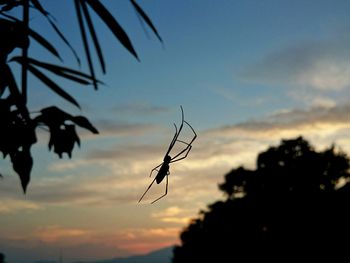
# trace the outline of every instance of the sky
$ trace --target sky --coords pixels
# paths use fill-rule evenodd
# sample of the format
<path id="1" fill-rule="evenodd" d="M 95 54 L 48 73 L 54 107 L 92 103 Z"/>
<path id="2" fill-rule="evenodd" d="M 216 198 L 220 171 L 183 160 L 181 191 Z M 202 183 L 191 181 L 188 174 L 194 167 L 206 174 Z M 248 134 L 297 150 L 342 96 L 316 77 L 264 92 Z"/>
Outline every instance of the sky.
<path id="1" fill-rule="evenodd" d="M 218 0 L 158 0 L 138 2 L 152 19 L 164 41 L 160 43 L 149 29 L 144 30 L 129 2 L 125 0 L 104 0 L 103 2 L 117 18 L 130 37 L 140 58 L 140 63 L 120 45 L 102 22 L 95 17 L 98 35 L 106 58 L 107 70 L 106 76 L 97 70 L 98 77 L 105 83 L 98 91 L 66 82 L 60 82 L 82 105 L 81 111 L 59 98 L 33 77 L 29 76 L 29 105 L 33 112 L 54 104 L 73 114 L 86 116 L 99 129 L 99 136 L 79 129 L 82 145 L 74 150 L 72 160 L 65 156 L 61 159 L 47 149 L 48 135 L 45 131 L 38 131 L 39 142 L 33 148 L 34 165 L 31 180 L 26 196 L 22 193 L 17 175 L 12 171 L 9 159 L 0 162 L 3 177 L 0 182 L 0 249 L 11 263 L 33 262 L 37 260 L 57 260 L 61 250 L 65 262 L 103 259 L 144 253 L 179 243 L 179 232 L 209 204 L 225 197 L 216 187 L 228 171 L 242 165 L 254 169 L 257 154 L 284 139 L 293 138 L 302 135 L 319 151 L 334 143 L 340 151 L 350 152 L 350 18 L 350 2 L 345 0 Z M 192 125 L 198 135 L 187 158 L 170 166 L 168 195 L 153 205 L 149 204 L 166 190 L 164 183 L 154 186 L 141 203 L 136 203 L 151 181 L 149 174 L 152 168 L 160 164 L 175 132 L 173 123 L 179 124 L 181 120 L 180 104 L 183 108 L 186 121 Z M 72 1 L 41 1 L 53 15 L 76 50 L 83 58 L 83 51 Z M 47 22 L 33 11 L 30 19 L 31 27 L 51 40 L 61 52 L 65 65 L 79 69 L 70 51 L 53 32 Z M 48 62 L 59 62 L 34 42 L 30 46 L 29 55 Z M 187 141 L 191 139 L 191 131 L 185 127 L 180 139 Z M 177 145 L 171 155 L 175 154 L 184 145 Z M 80 70 L 87 71 L 86 62 Z"/>

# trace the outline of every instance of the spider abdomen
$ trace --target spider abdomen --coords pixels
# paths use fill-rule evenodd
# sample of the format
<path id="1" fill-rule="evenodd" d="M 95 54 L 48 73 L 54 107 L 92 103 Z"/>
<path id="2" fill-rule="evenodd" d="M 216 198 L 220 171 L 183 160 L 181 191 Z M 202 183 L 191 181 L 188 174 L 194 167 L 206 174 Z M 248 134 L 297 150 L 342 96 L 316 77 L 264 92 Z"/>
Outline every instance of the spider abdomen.
<path id="1" fill-rule="evenodd" d="M 156 180 L 157 184 L 161 183 L 165 176 L 168 174 L 169 170 L 169 164 L 165 162 L 164 162 L 158 172 L 156 176 Z"/>

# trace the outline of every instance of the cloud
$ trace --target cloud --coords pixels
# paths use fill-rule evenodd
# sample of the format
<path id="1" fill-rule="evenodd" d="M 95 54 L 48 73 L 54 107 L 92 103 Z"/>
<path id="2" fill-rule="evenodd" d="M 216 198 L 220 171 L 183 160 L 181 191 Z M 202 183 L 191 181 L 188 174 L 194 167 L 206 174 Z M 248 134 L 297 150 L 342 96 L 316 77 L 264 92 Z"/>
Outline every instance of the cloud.
<path id="1" fill-rule="evenodd" d="M 115 159 L 113 160 L 122 159 L 127 159 L 135 161 L 139 160 L 141 158 L 147 158 L 151 159 L 155 158 L 157 154 L 158 154 L 162 151 L 162 147 L 160 145 L 138 144 L 131 144 L 127 145 L 116 145 L 109 149 L 104 150 L 96 149 L 92 150 L 87 154 L 86 158 L 89 160 L 102 160 Z"/>
<path id="2" fill-rule="evenodd" d="M 202 207 L 224 196 L 217 190 L 217 184 L 223 181 L 223 176 L 230 170 L 241 165 L 255 169 L 257 154 L 265 150 L 270 146 L 278 144 L 282 138 L 287 139 L 294 138 L 301 135 L 319 150 L 329 147 L 333 142 L 347 152 L 350 152 L 350 141 L 349 137 L 350 131 L 350 104 L 336 106 L 318 107 L 306 109 L 290 109 L 277 112 L 259 120 L 253 120 L 208 130 L 200 133 L 188 158 L 182 162 L 176 163 L 171 167 L 171 173 L 169 177 L 169 191 L 166 200 L 170 207 L 184 205 L 189 202 L 197 207 Z M 173 217 L 166 214 L 179 211 L 173 208 L 152 215 L 160 220 Z M 146 202 L 157 196 L 155 193 L 150 197 L 146 197 Z M 192 208 L 190 217 L 195 215 L 196 211 Z M 180 215 L 176 216 L 181 219 L 182 215 Z"/>
<path id="3" fill-rule="evenodd" d="M 262 97 L 244 97 L 244 98 L 237 92 L 236 92 L 231 88 L 224 87 L 219 85 L 212 87 L 208 90 L 213 93 L 220 96 L 226 100 L 234 103 L 235 105 L 239 105 L 245 107 L 249 106 L 250 107 L 255 107 L 260 106 L 274 100 L 272 96 L 270 95 Z"/>
<path id="4" fill-rule="evenodd" d="M 94 149 L 84 157 L 65 161 L 52 167 L 56 176 L 37 177 L 31 185 L 25 201 L 41 208 L 55 207 L 85 209 L 100 209 L 113 210 L 117 214 L 122 211 L 123 217 L 130 218 L 135 221 L 122 226 L 113 233 L 102 234 L 96 230 L 88 231 L 78 225 L 59 226 L 51 221 L 45 226 L 35 229 L 36 235 L 32 234 L 31 238 L 48 246 L 52 249 L 54 244 L 71 241 L 68 251 L 73 251 L 73 247 L 80 248 L 76 251 L 86 251 L 90 248 L 112 251 L 112 245 L 121 251 L 146 252 L 178 242 L 179 231 L 187 224 L 189 219 L 196 216 L 199 210 L 203 209 L 206 205 L 224 197 L 217 187 L 218 183 L 223 181 L 223 176 L 234 167 L 244 165 L 254 169 L 257 154 L 272 145 L 277 145 L 281 138 L 293 138 L 302 134 L 317 148 L 329 146 L 333 142 L 339 143 L 346 150 L 350 149 L 350 104 L 311 107 L 307 109 L 283 109 L 259 120 L 252 120 L 204 131 L 198 131 L 198 136 L 189 155 L 185 160 L 171 164 L 170 169 L 168 194 L 156 207 L 147 205 L 165 191 L 165 181 L 159 185 L 155 184 L 138 208 L 143 219 L 148 221 L 147 225 L 135 219 L 134 206 L 141 195 L 153 178 L 148 176 L 151 169 L 162 162 L 163 155 L 168 145 L 168 140 L 164 139 L 154 144 L 141 144 L 126 141 L 117 145 L 113 144 L 104 150 Z M 1 197 L 10 198 L 5 203 L 14 207 L 19 198 L 8 185 L 15 185 L 13 181 L 7 183 L 7 176 L 0 184 Z M 134 223 L 141 225 L 133 228 Z M 36 212 L 35 208 L 27 210 Z M 12 209 L 18 213 L 23 211 Z"/>
<path id="5" fill-rule="evenodd" d="M 151 251 L 157 249 L 164 247 L 172 246 L 178 242 L 178 237 L 180 230 L 176 227 L 166 227 L 162 228 L 133 228 L 127 229 L 122 231 L 120 236 L 118 237 L 120 244 L 121 248 L 131 251 L 136 251 L 139 253 L 146 253 Z"/>
<path id="6" fill-rule="evenodd" d="M 276 136 L 279 138 L 290 135 L 317 133 L 322 134 L 322 132 L 329 133 L 335 132 L 341 128 L 349 127 L 350 123 L 350 114 L 349 116 L 350 107 L 349 103 L 344 105 L 323 107 L 314 107 L 306 110 L 298 109 L 281 111 L 273 114 L 263 120 L 258 120 L 260 121 L 253 120 L 221 128 L 208 131 L 209 134 L 214 134 L 218 136 L 228 136 L 233 135 L 241 137 L 251 137 L 260 138 L 268 136 Z"/>
<path id="7" fill-rule="evenodd" d="M 137 184 L 137 180 L 128 181 L 127 178 L 123 178 L 105 173 L 95 179 L 95 174 L 91 174 L 81 175 L 77 175 L 73 177 L 64 177 L 59 180 L 52 181 L 43 179 L 37 182 L 31 189 L 30 193 L 27 194 L 27 198 L 33 202 L 41 204 L 45 206 L 53 205 L 68 206 L 89 206 L 100 207 L 108 205 L 115 205 L 119 203 L 131 203 L 135 202 L 137 195 L 135 187 L 133 184 Z"/>
<path id="8" fill-rule="evenodd" d="M 146 253 L 157 249 L 174 245 L 178 240 L 179 228 L 171 227 L 156 227 L 124 228 L 119 231 L 117 226 L 114 230 L 94 230 L 77 227 L 64 227 L 60 225 L 47 225 L 36 228 L 32 233 L 26 234 L 18 234 L 9 238 L 0 237 L 0 243 L 1 251 L 6 253 L 7 259 L 12 262 L 17 262 L 21 263 L 42 260 L 57 260 L 61 254 L 65 262 L 88 261 L 92 261 L 103 258 L 105 259 L 126 256 L 133 254 L 137 254 Z"/>
<path id="9" fill-rule="evenodd" d="M 78 228 L 64 228 L 60 226 L 56 225 L 41 227 L 40 227 L 36 230 L 35 234 L 36 238 L 37 238 L 41 241 L 47 243 L 57 242 L 58 241 L 65 240 L 80 239 L 88 237 L 90 235 L 90 231 Z"/>
<path id="10" fill-rule="evenodd" d="M 30 262 L 49 261 L 58 261 L 61 255 L 64 262 L 92 261 L 99 260 L 103 258 L 111 258 L 129 256 L 129 252 L 122 249 L 111 243 L 105 242 L 99 239 L 99 237 L 93 234 L 84 236 L 80 235 L 80 229 L 56 227 L 48 227 L 47 230 L 52 229 L 56 231 L 61 228 L 61 235 L 59 239 L 46 241 L 39 238 L 35 235 L 17 235 L 16 237 L 8 238 L 1 237 L 0 242 L 1 252 L 5 253 L 8 262 L 26 263 Z M 65 238 L 62 238 L 62 235 L 70 235 L 70 238 L 74 237 L 74 240 Z M 51 234 L 47 233 L 47 237 Z"/>
<path id="11" fill-rule="evenodd" d="M 175 211 L 166 210 L 162 213 L 153 215 L 162 222 L 182 224 L 202 206 L 214 199 L 222 197 L 217 188 L 217 183 L 223 180 L 223 175 L 232 168 L 243 164 L 254 169 L 257 154 L 273 144 L 277 144 L 281 138 L 292 138 L 300 135 L 304 136 L 319 147 L 329 146 L 333 142 L 344 144 L 345 150 L 350 148 L 347 138 L 350 133 L 350 104 L 336 106 L 314 107 L 307 109 L 288 109 L 277 112 L 260 120 L 253 120 L 199 132 L 197 138 L 189 155 L 185 160 L 171 164 L 170 168 L 168 196 L 161 201 L 172 207 L 179 207 L 179 199 L 183 210 L 187 202 L 193 204 L 194 208 L 175 216 L 165 214 Z M 27 195 L 27 200 L 40 208 L 51 205 L 72 206 L 91 206 L 100 207 L 135 203 L 153 179 L 149 177 L 149 171 L 161 162 L 168 143 L 164 140 L 154 144 L 138 144 L 134 142 L 127 142 L 117 145 L 113 145 L 103 150 L 93 149 L 84 157 L 59 162 L 50 166 L 50 170 L 61 176 L 35 178 Z M 145 204 L 152 201 L 165 192 L 165 181 L 158 185 L 154 184 L 144 199 Z M 13 197 L 13 207 L 20 206 L 18 202 L 19 197 L 12 194 L 14 190 L 8 187 L 12 182 L 3 181 L 0 186 L 2 197 Z M 3 206 L 2 210 L 10 209 Z"/>
<path id="12" fill-rule="evenodd" d="M 150 115 L 162 113 L 170 111 L 169 110 L 169 108 L 161 106 L 158 106 L 143 102 L 134 102 L 136 103 L 132 103 L 121 105 L 115 106 L 112 110 L 118 113 L 118 114 L 127 115 L 138 115 L 136 116 L 143 115 Z"/>
<path id="13" fill-rule="evenodd" d="M 181 208 L 177 206 L 171 206 L 160 212 L 156 212 L 152 214 L 152 217 L 166 223 L 180 223 L 181 225 L 185 224 L 189 222 L 193 216 L 188 210 Z"/>
<path id="14" fill-rule="evenodd" d="M 36 210 L 43 209 L 39 204 L 30 201 L 24 200 L 16 200 L 6 199 L 2 199 L 2 201 L 0 204 L 0 214 L 9 214 L 19 212 Z"/>
<path id="15" fill-rule="evenodd" d="M 200 202 L 200 199 L 209 201 L 222 197 L 217 189 L 217 183 L 223 180 L 224 174 L 234 167 L 244 165 L 250 168 L 255 168 L 257 154 L 265 150 L 272 145 L 277 145 L 281 139 L 294 138 L 301 135 L 310 141 L 318 150 L 327 147 L 334 142 L 342 147 L 346 151 L 350 150 L 349 138 L 350 130 L 350 104 L 322 107 L 314 107 L 307 109 L 290 109 L 277 112 L 259 120 L 252 120 L 223 127 L 208 130 L 200 133 L 188 158 L 182 162 L 176 163 L 171 167 L 170 182 L 171 187 L 167 199 L 171 203 L 176 200 L 180 200 L 185 203 L 191 200 Z"/>
<path id="16" fill-rule="evenodd" d="M 101 139 L 101 135 L 103 137 L 119 137 L 134 136 L 138 136 L 146 134 L 152 131 L 158 127 L 155 125 L 150 124 L 132 123 L 124 123 L 126 122 L 119 123 L 117 122 L 104 119 L 105 120 L 99 120 L 94 123 L 95 127 L 97 128 L 99 132 L 99 136 L 94 135 L 84 130 L 83 129 L 82 134 L 86 137 L 87 137 L 95 139 Z"/>
<path id="17" fill-rule="evenodd" d="M 270 84 L 281 86 L 303 87 L 312 88 L 319 91 L 333 91 L 342 90 L 350 86 L 350 39 L 338 36 L 331 39 L 326 39 L 316 42 L 302 43 L 298 45 L 289 47 L 270 54 L 266 56 L 260 61 L 243 69 L 240 75 L 241 79 L 251 82 Z"/>
<path id="18" fill-rule="evenodd" d="M 7 249 L 22 245 L 31 242 L 32 251 L 37 252 L 40 257 L 57 258 L 57 247 L 63 246 L 67 258 L 80 260 L 79 255 L 92 259 L 102 255 L 121 255 L 131 252 L 143 253 L 177 243 L 180 230 L 206 205 L 224 197 L 217 188 L 217 184 L 223 181 L 223 176 L 234 167 L 241 165 L 254 167 L 257 154 L 272 145 L 278 144 L 281 138 L 291 138 L 301 135 L 305 136 L 316 147 L 327 147 L 334 141 L 340 144 L 346 149 L 350 149 L 350 104 L 313 107 L 306 109 L 283 109 L 259 120 L 252 120 L 223 127 L 198 132 L 198 136 L 188 157 L 184 160 L 172 164 L 170 168 L 168 195 L 156 206 L 148 206 L 148 203 L 164 192 L 165 182 L 154 186 L 144 200 L 145 204 L 138 204 L 139 214 L 147 223 L 136 218 L 135 207 L 138 199 L 153 178 L 148 177 L 150 169 L 162 161 L 164 150 L 167 146 L 167 140 L 154 144 L 141 144 L 125 142 L 117 147 L 111 144 L 109 149 L 101 151 L 94 150 L 81 159 L 68 160 L 62 163 L 61 171 L 56 165 L 56 171 L 60 176 L 36 178 L 27 194 L 26 201 L 40 207 L 60 206 L 61 208 L 108 209 L 99 211 L 115 211 L 113 218 L 122 211 L 123 217 L 128 218 L 128 222 L 117 226 L 114 232 L 103 233 L 96 222 L 96 229 L 84 228 L 74 224 L 63 226 L 50 222 L 46 225 L 37 228 L 29 235 L 18 235 L 18 239 L 6 244 Z M 0 186 L 1 197 L 14 198 L 6 202 L 15 204 L 19 197 L 11 194 L 13 189 L 7 187 L 9 183 L 4 179 Z M 22 259 L 15 261 L 22 263 L 29 250 L 23 249 Z M 20 257 L 11 252 L 11 257 Z"/>
<path id="19" fill-rule="evenodd" d="M 200 132 L 191 152 L 185 160 L 171 164 L 169 179 L 169 191 L 167 197 L 162 200 L 172 207 L 179 207 L 177 203 L 180 199 L 183 204 L 187 202 L 205 205 L 216 197 L 220 198 L 220 193 L 217 188 L 217 183 L 223 180 L 223 175 L 233 167 L 245 165 L 251 168 L 255 166 L 256 155 L 270 145 L 278 143 L 281 138 L 291 138 L 303 135 L 313 143 L 323 148 L 333 142 L 344 142 L 350 131 L 350 104 L 336 106 L 314 107 L 307 109 L 292 109 L 279 111 L 261 120 L 252 120 L 227 126 Z M 52 165 L 50 169 L 67 175 L 53 178 L 41 178 L 36 180 L 28 194 L 28 199 L 35 203 L 42 204 L 112 206 L 111 205 L 132 203 L 136 202 L 140 196 L 153 179 L 148 176 L 151 169 L 161 163 L 166 146 L 161 143 L 153 144 L 140 144 L 124 142 L 126 144 L 113 145 L 103 150 L 94 149 L 82 159 L 69 160 Z M 152 215 L 163 222 L 178 224 L 183 224 L 190 215 L 185 212 L 176 216 L 166 215 L 171 212 L 166 210 L 161 214 Z M 144 199 L 145 204 L 152 201 L 165 192 L 165 181 L 158 185 L 154 184 Z M 190 210 L 193 215 L 198 207 Z"/>

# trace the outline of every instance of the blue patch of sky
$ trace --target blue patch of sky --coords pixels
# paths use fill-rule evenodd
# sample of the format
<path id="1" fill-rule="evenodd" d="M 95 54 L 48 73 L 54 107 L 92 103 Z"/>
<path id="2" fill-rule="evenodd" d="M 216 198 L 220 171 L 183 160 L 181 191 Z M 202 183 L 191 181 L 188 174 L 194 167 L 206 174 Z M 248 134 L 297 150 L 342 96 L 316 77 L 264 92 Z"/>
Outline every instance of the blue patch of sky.
<path id="1" fill-rule="evenodd" d="M 98 75 L 109 85 L 96 92 L 80 86 L 71 92 L 79 98 L 93 111 L 96 118 L 106 118 L 136 122 L 148 122 L 159 118 L 165 122 L 174 112 L 157 116 L 121 116 L 109 110 L 115 106 L 131 103 L 144 103 L 175 109 L 180 105 L 184 106 L 199 127 L 204 128 L 261 117 L 276 109 L 293 106 L 283 88 L 272 87 L 259 83 L 245 83 L 239 76 L 242 69 L 260 60 L 267 55 L 277 50 L 309 41 L 320 40 L 328 36 L 335 29 L 349 23 L 347 10 L 349 5 L 348 1 L 328 1 L 324 0 L 306 1 L 269 0 L 265 1 L 234 1 L 224 0 L 220 1 L 209 0 L 205 1 L 160 1 L 156 2 L 138 1 L 153 20 L 164 40 L 164 50 L 149 30 L 150 41 L 145 35 L 137 17 L 128 1 L 103 1 L 117 17 L 119 22 L 129 34 L 141 59 L 141 63 L 137 62 L 114 38 L 100 20 L 96 17 L 96 23 L 108 66 L 106 76 Z M 70 1 L 47 1 L 47 7 L 54 14 L 74 46 L 79 47 L 77 50 L 83 57 L 83 53 L 73 5 Z M 60 41 L 44 22 L 35 15 L 32 20 L 33 26 L 38 26 L 58 43 Z M 230 91 L 233 97 L 237 97 L 238 103 L 233 101 L 212 92 L 216 89 Z M 59 48 L 64 48 L 64 59 L 69 64 L 75 66 L 68 49 L 60 43 Z M 45 54 L 35 48 L 32 53 Z M 239 103 L 250 99 L 252 103 Z"/>

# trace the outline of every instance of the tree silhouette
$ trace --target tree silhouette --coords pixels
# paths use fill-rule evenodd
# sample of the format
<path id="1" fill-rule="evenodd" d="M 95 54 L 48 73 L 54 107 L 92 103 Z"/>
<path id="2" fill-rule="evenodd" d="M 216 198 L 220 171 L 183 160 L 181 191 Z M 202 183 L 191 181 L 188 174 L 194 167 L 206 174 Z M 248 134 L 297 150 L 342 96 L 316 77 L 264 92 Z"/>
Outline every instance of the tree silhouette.
<path id="1" fill-rule="evenodd" d="M 225 193 L 226 199 L 209 205 L 206 211 L 201 211 L 199 217 L 191 222 L 180 235 L 181 245 L 174 248 L 173 262 L 253 262 L 254 260 L 279 262 L 309 260 L 313 263 L 317 260 L 328 260 L 332 262 L 339 260 L 346 261 L 350 258 L 348 252 L 350 228 L 350 216 L 348 212 L 350 198 L 349 171 L 349 158 L 343 153 L 335 150 L 334 146 L 320 152 L 315 151 L 306 140 L 300 137 L 292 140 L 283 140 L 278 147 L 272 147 L 258 155 L 256 170 L 249 170 L 242 167 L 234 169 L 225 175 L 225 180 L 218 188 Z"/>
<path id="2" fill-rule="evenodd" d="M 19 176 L 24 193 L 30 180 L 30 175 L 33 164 L 33 159 L 31 155 L 31 146 L 37 142 L 36 129 L 40 127 L 49 132 L 50 136 L 48 146 L 61 158 L 65 152 L 70 158 L 75 144 L 81 145 L 76 130 L 76 125 L 84 128 L 95 134 L 99 133 L 85 116 L 74 116 L 53 105 L 46 105 L 33 116 L 27 106 L 27 97 L 28 93 L 27 76 L 28 72 L 37 78 L 46 87 L 65 100 L 80 108 L 78 101 L 74 98 L 62 87 L 46 75 L 47 72 L 82 85 L 92 85 L 96 90 L 101 83 L 96 77 L 91 47 L 96 53 L 102 72 L 106 73 L 106 68 L 102 49 L 92 20 L 90 16 L 91 11 L 95 13 L 110 30 L 117 40 L 127 50 L 138 60 L 138 56 L 127 34 L 116 19 L 100 1 L 92 0 L 72 0 L 75 9 L 89 72 L 85 73 L 59 64 L 51 64 L 29 56 L 28 51 L 31 41 L 35 41 L 58 60 L 62 62 L 60 54 L 52 43 L 29 26 L 30 12 L 35 12 L 44 17 L 52 28 L 71 51 L 80 66 L 81 61 L 77 53 L 59 28 L 53 16 L 45 9 L 40 0 L 0 0 L 0 122 L 1 126 L 0 135 L 0 151 L 5 159 L 8 155 L 14 170 Z M 149 17 L 134 0 L 128 0 L 142 22 L 146 23 L 161 42 L 162 40 Z M 21 66 L 21 85 L 19 86 L 11 67 L 14 62 Z M 20 56 L 9 57 L 15 48 L 19 48 L 23 51 Z M 12 16 L 14 9 L 22 10 L 21 17 Z"/>
<path id="3" fill-rule="evenodd" d="M 0 263 L 6 263 L 5 259 L 5 255 L 4 254 L 0 252 Z"/>

